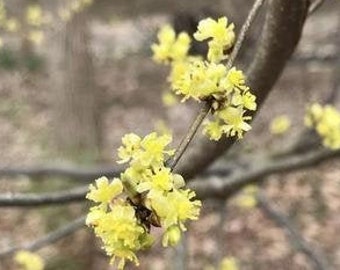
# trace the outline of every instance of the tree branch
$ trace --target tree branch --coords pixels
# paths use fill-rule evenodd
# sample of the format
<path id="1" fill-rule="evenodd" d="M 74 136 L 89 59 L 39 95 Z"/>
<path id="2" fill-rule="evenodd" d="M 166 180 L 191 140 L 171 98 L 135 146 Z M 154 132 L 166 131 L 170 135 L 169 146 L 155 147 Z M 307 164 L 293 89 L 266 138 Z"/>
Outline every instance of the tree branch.
<path id="1" fill-rule="evenodd" d="M 247 72 L 248 84 L 257 97 L 257 102 L 259 107 L 261 106 L 273 86 L 279 77 L 287 61 L 292 54 L 300 38 L 303 26 L 308 10 L 308 0 L 271 0 L 269 3 L 264 26 L 254 59 Z M 217 142 L 213 142 L 204 137 L 200 137 L 195 144 L 190 147 L 187 153 L 185 161 L 178 165 L 178 171 L 185 179 L 189 179 L 203 171 L 215 160 L 231 147 L 235 140 L 228 138 L 224 138 Z"/>
<path id="2" fill-rule="evenodd" d="M 340 157 L 340 150 L 333 151 L 325 149 L 315 150 L 300 154 L 287 154 L 280 158 L 267 157 L 266 155 L 254 155 L 251 159 L 251 161 L 244 161 L 243 167 L 233 171 L 233 173 L 225 179 L 217 178 L 205 181 L 194 181 L 189 184 L 190 188 L 194 189 L 200 199 L 213 198 L 228 198 L 245 186 L 252 183 L 258 183 L 264 181 L 267 176 L 276 173 L 293 171 L 317 165 L 324 161 L 328 160 L 332 158 Z"/>
<path id="3" fill-rule="evenodd" d="M 69 166 L 55 166 L 41 165 L 43 166 L 23 167 L 12 168 L 6 167 L 0 167 L 0 176 L 9 176 L 11 177 L 19 175 L 24 175 L 33 178 L 37 178 L 54 176 L 59 177 L 70 178 L 75 180 L 88 181 L 92 181 L 100 176 L 105 175 L 108 177 L 112 177 L 119 176 L 120 172 L 118 169 L 106 166 L 107 167 L 83 168 L 81 167 L 77 168 Z"/>
<path id="4" fill-rule="evenodd" d="M 291 244 L 297 251 L 301 252 L 307 256 L 311 261 L 314 269 L 319 270 L 329 270 L 330 268 L 329 264 L 324 254 L 312 247 L 302 236 L 298 231 L 292 222 L 284 214 L 279 212 L 273 202 L 269 202 L 265 196 L 262 194 L 258 195 L 257 202 L 258 200 L 258 205 L 268 217 L 274 221 L 277 225 L 283 228 Z"/>
<path id="5" fill-rule="evenodd" d="M 270 156 L 267 154 L 262 154 L 256 153 L 239 162 L 235 159 L 228 169 L 214 169 L 207 171 L 206 175 L 216 175 L 223 176 L 227 175 L 226 179 L 216 178 L 210 180 L 202 181 L 197 180 L 189 183 L 189 187 L 195 190 L 200 199 L 215 198 L 228 198 L 245 186 L 252 183 L 257 183 L 265 180 L 265 177 L 275 173 L 286 172 L 314 166 L 330 159 L 340 157 L 340 150 L 333 151 L 325 149 L 313 150 L 297 154 L 293 148 L 290 153 L 285 152 L 283 155 Z M 21 206 L 41 206 L 51 204 L 63 204 L 73 202 L 78 202 L 84 200 L 89 187 L 85 186 L 65 191 L 49 192 L 38 194 L 0 194 L 0 207 Z"/>
<path id="6" fill-rule="evenodd" d="M 40 193 L 8 193 L 0 194 L 0 207 L 9 207 L 18 206 L 22 207 L 35 206 L 40 206 L 52 204 L 64 204 L 83 201 L 88 190 L 88 185 L 83 186 L 65 191 L 60 191 Z"/>
<path id="7" fill-rule="evenodd" d="M 1 251 L 0 252 L 0 258 L 10 255 L 14 253 L 19 250 L 27 250 L 34 251 L 40 249 L 44 247 L 52 244 L 63 238 L 68 236 L 72 234 L 83 227 L 85 224 L 85 216 L 83 216 L 54 231 L 49 233 L 46 235 L 38 239 L 28 243 L 18 246 L 14 246 Z"/>

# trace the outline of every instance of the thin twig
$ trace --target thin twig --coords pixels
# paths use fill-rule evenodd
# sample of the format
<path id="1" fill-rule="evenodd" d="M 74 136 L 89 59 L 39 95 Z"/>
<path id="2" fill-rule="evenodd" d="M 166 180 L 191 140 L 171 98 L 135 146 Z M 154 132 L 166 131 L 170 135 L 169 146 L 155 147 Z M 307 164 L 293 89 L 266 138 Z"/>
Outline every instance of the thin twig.
<path id="1" fill-rule="evenodd" d="M 260 8 L 264 2 L 264 0 L 256 0 L 248 14 L 247 18 L 243 25 L 241 29 L 234 47 L 228 59 L 228 61 L 226 65 L 227 69 L 231 68 L 238 54 L 245 39 L 246 35 L 252 24 Z"/>
<path id="2" fill-rule="evenodd" d="M 111 166 L 99 166 L 91 168 L 79 167 L 73 167 L 70 165 L 35 165 L 30 167 L 21 166 L 15 167 L 0 167 L 0 176 L 7 176 L 11 177 L 21 175 L 27 176 L 34 179 L 40 179 L 44 177 L 48 177 L 55 176 L 60 177 L 64 180 L 67 180 L 67 178 L 74 180 L 78 180 L 86 182 L 94 179 L 104 175 L 108 177 L 115 177 L 119 175 L 121 171 Z"/>
<path id="3" fill-rule="evenodd" d="M 340 150 L 332 151 L 325 149 L 314 150 L 301 154 L 294 153 L 280 158 L 261 157 L 261 155 L 254 155 L 249 162 L 243 162 L 243 166 L 238 169 L 233 171 L 233 173 L 224 179 L 214 177 L 213 179 L 204 181 L 197 180 L 190 183 L 189 187 L 196 191 L 197 195 L 200 199 L 213 198 L 228 198 L 245 186 L 252 183 L 259 183 L 265 180 L 267 176 L 276 173 L 287 172 L 315 166 L 322 162 L 333 158 L 340 157 Z"/>
<path id="4" fill-rule="evenodd" d="M 76 188 L 65 191 L 60 191 L 40 193 L 27 193 L 29 194 L 21 193 L 8 193 L 0 194 L 0 207 L 9 207 L 18 206 L 22 207 L 35 206 L 40 206 L 52 204 L 65 204 L 73 202 L 79 202 L 84 200 L 88 190 L 88 186 L 82 186 L 77 188 Z"/>
<path id="5" fill-rule="evenodd" d="M 310 15 L 314 13 L 318 8 L 320 8 L 325 1 L 323 0 L 316 0 L 312 2 L 310 6 L 308 11 L 308 15 Z"/>
<path id="6" fill-rule="evenodd" d="M 270 218 L 279 226 L 283 228 L 286 233 L 291 244 L 297 251 L 301 252 L 307 256 L 311 261 L 313 265 L 315 270 L 329 270 L 330 268 L 329 264 L 324 254 L 312 247 L 302 236 L 298 231 L 292 222 L 282 213 L 278 211 L 276 206 L 273 206 L 273 202 L 269 202 L 263 194 L 257 196 L 258 206 L 263 210 L 266 215 Z"/>
<path id="7" fill-rule="evenodd" d="M 26 250 L 35 251 L 52 244 L 63 238 L 67 237 L 67 236 L 72 234 L 83 227 L 85 224 L 85 216 L 83 216 L 71 222 L 64 226 L 57 229 L 38 239 L 28 243 L 22 245 L 16 246 L 11 247 L 4 250 L 0 251 L 0 258 L 3 257 L 10 255 L 19 250 Z"/>
<path id="8" fill-rule="evenodd" d="M 174 170 L 178 162 L 184 153 L 207 114 L 209 113 L 211 104 L 208 102 L 204 102 L 201 108 L 199 113 L 196 117 L 189 129 L 186 135 L 185 135 L 177 149 L 173 159 L 169 162 L 171 170 Z M 245 22 L 242 27 L 232 52 L 228 60 L 227 64 L 227 68 L 231 68 L 237 56 L 245 38 L 246 34 L 250 27 L 258 11 L 262 4 L 263 4 L 264 0 L 256 0 L 249 13 Z"/>
<path id="9" fill-rule="evenodd" d="M 185 136 L 182 140 L 176 151 L 174 156 L 170 161 L 169 167 L 173 170 L 189 145 L 197 131 L 199 127 L 210 110 L 210 104 L 206 102 L 203 103 L 205 104 L 201 107 L 199 112 L 197 116 L 194 120 Z"/>

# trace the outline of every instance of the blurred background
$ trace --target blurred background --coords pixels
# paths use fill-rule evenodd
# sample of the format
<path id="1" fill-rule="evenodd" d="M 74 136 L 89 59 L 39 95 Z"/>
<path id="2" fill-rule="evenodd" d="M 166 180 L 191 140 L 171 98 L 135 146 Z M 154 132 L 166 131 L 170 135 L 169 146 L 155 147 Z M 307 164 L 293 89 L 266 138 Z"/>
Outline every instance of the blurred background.
<path id="1" fill-rule="evenodd" d="M 166 23 L 174 24 L 177 31 L 185 30 L 194 33 L 198 20 L 210 16 L 215 18 L 226 14 L 238 32 L 253 2 L 248 0 L 203 1 L 175 0 L 126 0 L 0 0 L 0 154 L 0 193 L 12 192 L 35 193 L 65 190 L 89 183 L 88 179 L 81 181 L 54 175 L 5 174 L 6 169 L 56 167 L 61 168 L 116 167 L 116 151 L 124 133 L 133 132 L 143 136 L 156 129 L 161 132 L 172 131 L 175 148 L 197 111 L 195 103 L 170 105 L 172 99 L 166 95 L 168 68 L 154 64 L 150 47 L 156 40 L 157 29 Z M 295 245 L 280 226 L 254 204 L 245 190 L 227 200 L 208 199 L 204 201 L 200 220 L 192 223 L 179 249 L 163 249 L 158 238 L 156 247 L 140 255 L 140 269 L 216 269 L 224 257 L 235 258 L 240 269 L 314 269 L 310 258 Z M 331 101 L 336 105 L 339 101 L 337 92 L 340 88 L 340 1 L 328 0 L 307 20 L 299 47 L 252 124 L 253 128 L 237 146 L 245 155 L 260 152 L 274 153 L 288 146 L 299 137 L 302 130 L 305 106 L 312 101 Z M 335 159 L 310 168 L 270 175 L 260 189 L 295 226 L 303 238 L 335 269 L 340 269 L 340 238 L 336 236 L 340 228 L 340 165 Z M 83 215 L 89 207 L 87 201 L 62 205 L 31 207 L 0 207 L 0 250 L 29 243 Z M 37 251 L 44 258 L 47 270 L 113 269 L 90 229 L 85 228 Z M 261 29 L 265 12 L 265 5 L 254 22 L 236 64 L 240 68 L 246 68 L 252 57 Z M 290 123 L 287 128 L 277 134 L 270 129 L 273 118 L 284 116 Z M 0 269 L 18 269 L 10 254 L 0 258 Z M 205 48 L 194 43 L 194 53 L 204 53 Z M 226 164 L 229 157 L 223 157 L 217 164 Z M 210 174 L 201 178 L 217 178 L 222 176 Z M 126 269 L 135 269 L 134 265 L 128 265 Z"/>

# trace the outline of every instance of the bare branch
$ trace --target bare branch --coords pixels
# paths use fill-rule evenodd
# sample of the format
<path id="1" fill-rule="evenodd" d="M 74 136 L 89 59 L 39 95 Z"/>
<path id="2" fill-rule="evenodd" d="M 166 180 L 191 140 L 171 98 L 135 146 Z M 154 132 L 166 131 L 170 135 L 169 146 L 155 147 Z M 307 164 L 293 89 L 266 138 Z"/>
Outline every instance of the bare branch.
<path id="1" fill-rule="evenodd" d="M 44 236 L 31 242 L 18 246 L 14 246 L 1 251 L 0 252 L 0 258 L 7 256 L 8 256 L 19 250 L 26 250 L 35 251 L 52 244 L 63 238 L 64 238 L 72 234 L 83 227 L 85 224 L 85 216 L 83 216 L 71 222 L 64 226 L 59 228 L 52 232 L 51 232 Z"/>
<path id="2" fill-rule="evenodd" d="M 35 206 L 40 206 L 52 204 L 64 204 L 83 201 L 88 190 L 88 185 L 83 186 L 65 191 L 60 191 L 40 193 L 8 193 L 0 194 L 0 207 L 9 207 L 18 206 L 22 207 Z"/>
<path id="3" fill-rule="evenodd" d="M 240 165 L 237 160 L 228 169 L 215 169 L 207 171 L 206 175 L 214 174 L 219 176 L 228 175 L 226 179 L 216 178 L 205 181 L 193 181 L 188 185 L 195 190 L 197 194 L 201 199 L 212 198 L 228 198 L 243 187 L 251 183 L 257 183 L 265 180 L 265 177 L 275 173 L 286 172 L 309 167 L 333 158 L 340 157 L 340 150 L 333 151 L 325 149 L 309 151 L 297 154 L 293 148 L 291 153 L 286 152 L 282 155 L 276 155 L 275 157 L 257 153 L 250 156 L 245 160 L 242 160 Z M 39 206 L 53 204 L 62 204 L 83 201 L 89 188 L 85 186 L 65 191 L 50 192 L 39 194 L 0 194 L 0 207 L 21 206 Z"/>
<path id="4" fill-rule="evenodd" d="M 266 177 L 272 174 L 276 173 L 292 171 L 314 166 L 332 158 L 340 157 L 340 150 L 333 151 L 325 149 L 315 150 L 306 153 L 286 155 L 280 158 L 272 158 L 265 155 L 254 155 L 248 162 L 244 162 L 243 168 L 233 171 L 233 173 L 225 179 L 217 178 L 205 181 L 194 181 L 189 184 L 190 187 L 196 191 L 198 197 L 202 199 L 211 198 L 228 198 L 245 186 L 252 183 L 258 183 L 266 180 Z"/>
<path id="5" fill-rule="evenodd" d="M 246 35 L 252 24 L 257 15 L 260 8 L 263 4 L 265 0 L 256 0 L 249 12 L 249 13 L 245 22 L 242 26 L 235 45 L 228 59 L 228 61 L 226 65 L 227 69 L 231 68 L 238 54 L 245 39 Z"/>
<path id="6" fill-rule="evenodd" d="M 110 177 L 114 177 L 120 174 L 119 170 L 108 166 L 104 167 L 87 168 L 77 167 L 77 168 L 69 166 L 56 165 L 50 166 L 42 165 L 44 166 L 22 167 L 13 168 L 5 167 L 0 167 L 0 176 L 11 176 L 24 175 L 33 178 L 37 178 L 55 176 L 74 179 L 75 180 L 87 181 L 91 181 L 103 175 Z"/>
<path id="7" fill-rule="evenodd" d="M 268 217 L 274 221 L 278 226 L 283 228 L 291 244 L 297 251 L 301 252 L 307 256 L 310 260 L 315 270 L 327 270 L 331 269 L 325 255 L 318 251 L 309 244 L 302 236 L 298 231 L 292 222 L 282 213 L 277 209 L 273 202 L 269 202 L 263 194 L 258 195 L 258 205 Z"/>
<path id="8" fill-rule="evenodd" d="M 194 137 L 197 131 L 204 119 L 206 117 L 210 110 L 210 104 L 206 102 L 205 102 L 201 108 L 198 115 L 197 116 L 194 120 L 189 129 L 187 133 L 182 140 L 180 144 L 177 148 L 174 156 L 171 160 L 170 164 L 168 166 L 173 170 L 176 166 L 178 162 L 186 150 L 190 143 Z"/>
<path id="9" fill-rule="evenodd" d="M 279 77 L 287 61 L 293 52 L 300 38 L 302 29 L 307 13 L 309 0 L 271 0 L 268 5 L 268 9 L 262 33 L 254 59 L 247 72 L 248 84 L 257 97 L 257 102 L 260 107 L 271 89 Z M 187 152 L 185 161 L 180 163 L 177 170 L 183 175 L 185 179 L 189 179 L 203 171 L 215 160 L 231 147 L 235 140 L 228 138 L 221 139 L 219 142 L 213 142 L 204 137 L 200 137 Z"/>

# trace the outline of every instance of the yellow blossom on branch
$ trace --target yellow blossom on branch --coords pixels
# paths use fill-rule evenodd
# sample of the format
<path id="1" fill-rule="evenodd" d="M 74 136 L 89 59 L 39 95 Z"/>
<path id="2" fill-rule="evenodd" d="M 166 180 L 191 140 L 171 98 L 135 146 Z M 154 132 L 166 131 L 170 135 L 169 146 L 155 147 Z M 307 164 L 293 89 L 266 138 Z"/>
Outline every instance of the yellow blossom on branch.
<path id="1" fill-rule="evenodd" d="M 237 138 L 243 138 L 243 133 L 251 129 L 250 125 L 246 122 L 252 119 L 247 112 L 257 110 L 256 98 L 246 84 L 246 78 L 243 72 L 235 67 L 228 69 L 220 62 L 227 58 L 226 50 L 231 48 L 235 39 L 234 27 L 233 23 L 228 25 L 228 21 L 226 17 L 222 17 L 216 20 L 209 18 L 202 20 L 198 25 L 194 38 L 199 41 L 203 41 L 208 40 L 208 53 L 205 61 L 202 57 L 188 55 L 189 47 L 189 42 L 185 42 L 185 53 L 180 54 L 182 57 L 172 57 L 173 44 L 179 41 L 182 32 L 176 39 L 176 33 L 169 25 L 161 29 L 158 35 L 159 43 L 153 45 L 154 58 L 157 62 L 166 63 L 170 63 L 171 71 L 168 80 L 171 84 L 171 90 L 176 94 L 182 96 L 182 101 L 189 99 L 193 99 L 199 102 L 210 102 L 212 109 L 212 113 L 214 120 L 206 122 L 204 132 L 213 140 L 219 140 L 223 134 L 230 137 L 237 136 Z"/>
<path id="2" fill-rule="evenodd" d="M 285 115 L 281 115 L 281 116 L 274 118 L 270 125 L 270 130 L 272 134 L 283 134 L 287 131 L 288 131 L 291 125 L 290 119 Z"/>
<path id="3" fill-rule="evenodd" d="M 318 134 L 319 134 L 323 141 L 323 145 L 331 149 L 340 149 L 340 113 L 337 109 L 330 105 L 321 106 L 319 103 L 315 103 L 308 107 L 305 117 L 305 122 L 306 126 L 310 127 L 315 129 Z"/>
<path id="4" fill-rule="evenodd" d="M 17 263 L 22 267 L 19 269 L 26 270 L 43 270 L 44 268 L 44 262 L 40 256 L 35 253 L 23 250 L 19 250 L 21 251 L 16 252 L 14 259 L 16 263 Z"/>
<path id="5" fill-rule="evenodd" d="M 123 191 L 123 186 L 120 180 L 121 179 L 115 178 L 110 184 L 108 178 L 104 177 L 102 177 L 96 180 L 96 188 L 92 183 L 89 187 L 90 190 L 86 197 L 88 199 L 93 201 L 97 203 L 102 203 L 106 204 L 111 203 L 109 202 Z"/>
<path id="6" fill-rule="evenodd" d="M 181 237 L 181 233 L 186 230 L 185 224 L 186 220 L 194 220 L 198 218 L 201 202 L 195 199 L 195 193 L 188 189 L 184 189 L 185 183 L 183 178 L 178 174 L 172 173 L 170 168 L 165 166 L 166 159 L 172 155 L 174 151 L 167 148 L 171 141 L 171 135 L 159 135 L 154 131 L 143 138 L 133 133 L 125 135 L 122 140 L 122 145 L 119 149 L 118 154 L 122 163 L 129 163 L 129 167 L 117 178 L 110 182 L 105 176 L 96 180 L 96 185 L 91 184 L 86 198 L 97 204 L 91 207 L 87 216 L 86 224 L 93 228 L 94 232 L 102 241 L 104 250 L 112 258 L 111 263 L 118 262 L 118 269 L 123 269 L 127 260 L 133 262 L 138 266 L 138 259 L 136 253 L 140 250 L 151 247 L 154 239 L 150 233 L 151 226 L 162 227 L 164 231 L 162 242 L 164 246 L 177 244 Z"/>
<path id="7" fill-rule="evenodd" d="M 43 21 L 43 15 L 42 10 L 40 5 L 35 4 L 29 6 L 26 11 L 26 20 L 28 24 L 34 26 L 38 27 L 42 25 Z"/>

